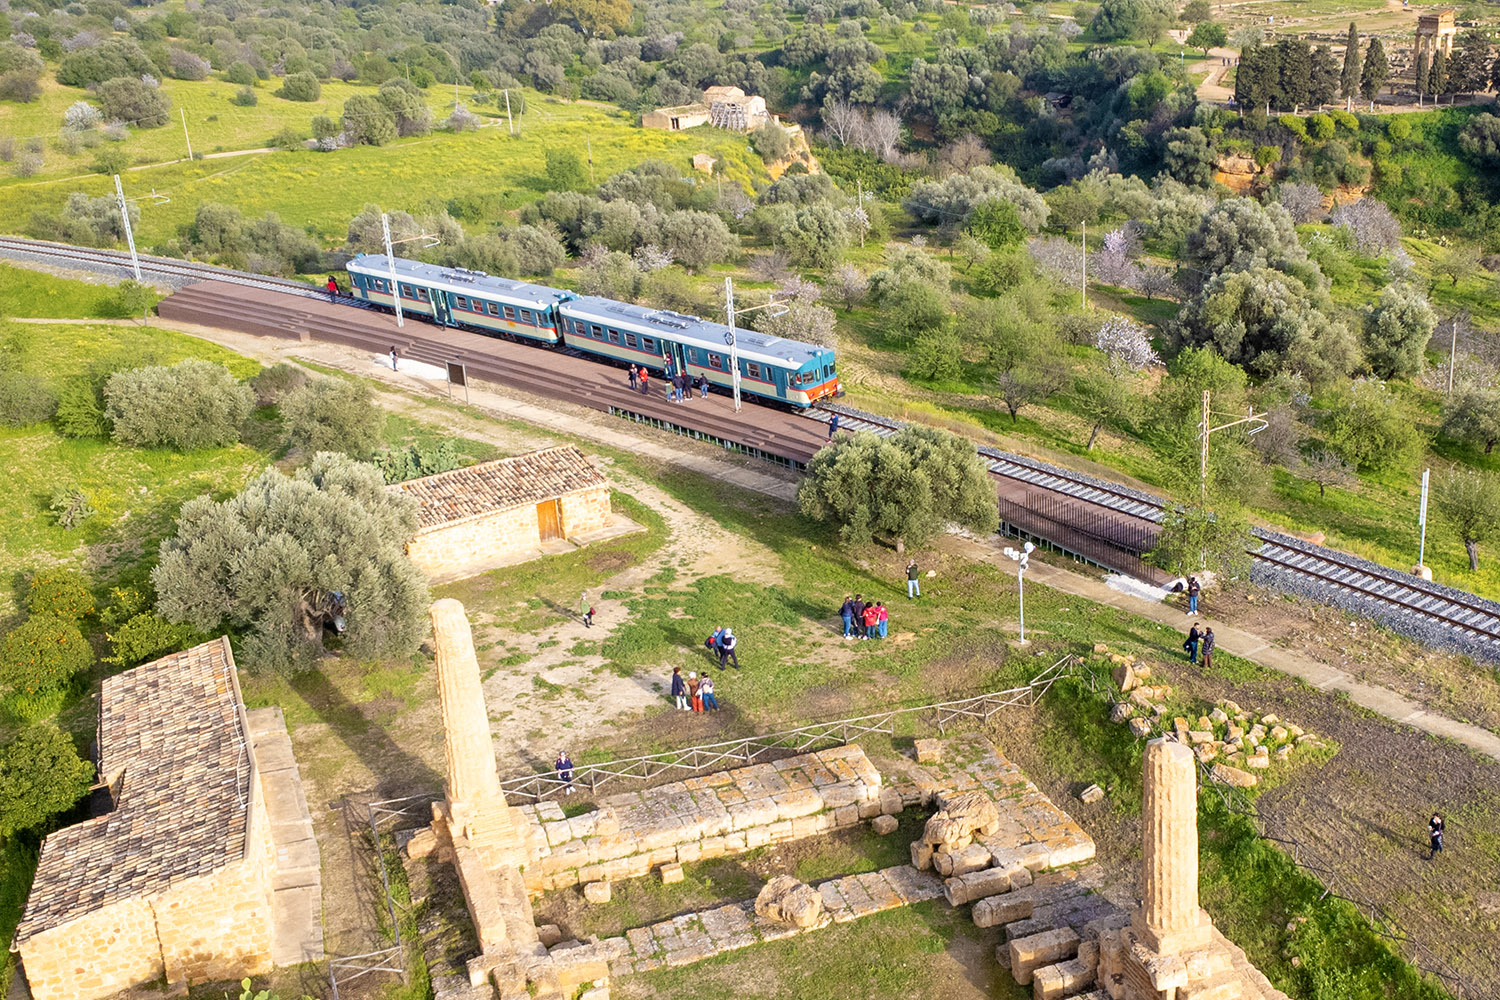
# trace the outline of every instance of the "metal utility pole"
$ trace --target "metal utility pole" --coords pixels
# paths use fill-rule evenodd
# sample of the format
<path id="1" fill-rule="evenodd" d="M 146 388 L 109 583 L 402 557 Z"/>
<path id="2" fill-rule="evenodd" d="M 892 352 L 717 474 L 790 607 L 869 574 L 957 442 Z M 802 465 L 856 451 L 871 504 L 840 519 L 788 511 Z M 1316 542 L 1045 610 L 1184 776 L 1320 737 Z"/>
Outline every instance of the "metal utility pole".
<path id="1" fill-rule="evenodd" d="M 189 162 L 193 160 L 193 154 L 185 116 L 185 109 L 179 108 L 181 117 L 187 149 L 188 158 Z"/>
<path id="2" fill-rule="evenodd" d="M 133 232 L 129 217 L 128 205 L 123 193 L 121 178 L 117 173 L 114 177 L 118 203 L 122 217 L 123 226 L 128 246 L 135 280 L 140 283 L 143 279 L 133 236 Z"/>
<path id="3" fill-rule="evenodd" d="M 390 231 L 388 215 L 382 211 L 381 218 L 383 238 L 391 284 L 391 288 L 396 318 L 398 327 L 404 327 L 404 319 L 400 299 L 401 297 L 399 283 L 394 265 L 393 244 Z"/>
<path id="4" fill-rule="evenodd" d="M 596 185 L 594 166 L 591 147 L 591 137 L 586 137 L 587 160 L 590 174 L 591 185 Z"/>
<path id="5" fill-rule="evenodd" d="M 510 136 L 514 137 L 515 133 L 514 123 L 511 111 L 511 106 L 508 94 L 508 88 L 503 91 L 505 98 L 507 116 L 509 127 L 509 132 Z"/>
<path id="6" fill-rule="evenodd" d="M 1086 311 L 1087 252 L 1086 231 L 1086 222 L 1082 222 L 1082 253 L 1081 257 L 1082 269 L 1081 294 L 1081 310 Z"/>
<path id="7" fill-rule="evenodd" d="M 1209 455 L 1209 437 L 1211 433 L 1248 423 L 1258 424 L 1247 432 L 1251 435 L 1258 433 L 1266 428 L 1267 422 L 1264 416 L 1254 414 L 1253 403 L 1249 409 L 1248 415 L 1218 426 L 1213 426 L 1211 420 L 1213 413 L 1210 408 L 1211 390 L 1204 390 L 1202 397 L 1202 420 L 1199 426 L 1200 454 L 1200 499 L 1206 499 Z M 1226 417 L 1230 414 L 1220 414 Z"/>
<path id="8" fill-rule="evenodd" d="M 1425 469 L 1422 476 L 1419 512 L 1419 527 L 1420 531 L 1419 552 L 1419 557 L 1415 572 L 1419 576 L 1430 580 L 1431 574 L 1425 570 L 1425 533 L 1427 521 L 1427 512 L 1430 478 L 1430 469 Z"/>
<path id="9" fill-rule="evenodd" d="M 736 316 L 762 309 L 774 308 L 772 315 L 781 315 L 787 311 L 785 304 L 774 300 L 742 310 L 736 310 L 733 291 L 732 278 L 725 276 L 726 314 L 728 331 L 724 336 L 725 343 L 730 349 L 731 378 L 734 407 L 737 412 L 741 409 L 741 398 L 740 389 L 741 379 L 738 361 Z"/>

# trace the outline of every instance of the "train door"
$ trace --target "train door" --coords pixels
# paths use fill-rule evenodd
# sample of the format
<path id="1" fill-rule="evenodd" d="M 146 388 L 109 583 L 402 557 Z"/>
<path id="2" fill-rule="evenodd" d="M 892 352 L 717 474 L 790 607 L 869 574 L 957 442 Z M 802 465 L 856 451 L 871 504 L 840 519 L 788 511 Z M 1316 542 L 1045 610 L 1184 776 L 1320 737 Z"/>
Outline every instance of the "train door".
<path id="1" fill-rule="evenodd" d="M 447 292 L 433 288 L 430 292 L 434 318 L 439 323 L 444 326 L 452 325 L 452 320 Z"/>
<path id="2" fill-rule="evenodd" d="M 677 373 L 686 373 L 688 360 L 687 352 L 683 345 L 673 342 L 667 342 L 663 345 L 667 348 L 667 356 L 672 365 L 672 372 Z"/>

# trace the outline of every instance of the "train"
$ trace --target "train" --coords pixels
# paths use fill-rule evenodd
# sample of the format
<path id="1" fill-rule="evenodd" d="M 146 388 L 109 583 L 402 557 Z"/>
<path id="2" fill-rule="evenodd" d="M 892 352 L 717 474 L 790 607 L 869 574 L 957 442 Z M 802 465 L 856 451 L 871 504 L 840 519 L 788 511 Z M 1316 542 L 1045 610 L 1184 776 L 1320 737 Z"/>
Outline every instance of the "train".
<path id="1" fill-rule="evenodd" d="M 351 296 L 380 308 L 393 310 L 398 293 L 403 314 L 420 316 L 442 325 L 553 347 L 561 345 L 615 365 L 633 364 L 658 374 L 670 370 L 703 377 L 724 392 L 732 389 L 731 331 L 728 326 L 692 316 L 490 275 L 481 271 L 444 267 L 404 258 L 362 253 L 347 263 Z M 733 331 L 743 396 L 804 409 L 825 398 L 843 395 L 833 349 L 743 329 Z"/>

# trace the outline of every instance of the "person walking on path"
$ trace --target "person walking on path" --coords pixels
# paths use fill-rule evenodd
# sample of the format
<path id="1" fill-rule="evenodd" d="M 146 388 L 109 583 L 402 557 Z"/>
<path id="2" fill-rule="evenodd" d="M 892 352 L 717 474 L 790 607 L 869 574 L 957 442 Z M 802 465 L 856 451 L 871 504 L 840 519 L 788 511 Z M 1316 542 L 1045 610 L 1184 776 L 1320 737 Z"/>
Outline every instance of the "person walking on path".
<path id="1" fill-rule="evenodd" d="M 639 373 L 636 366 L 633 362 L 629 367 L 628 372 L 629 383 L 632 390 L 636 390 L 639 379 Z"/>
<path id="2" fill-rule="evenodd" d="M 719 706 L 714 691 L 714 683 L 710 675 L 705 674 L 701 681 L 699 690 L 704 711 L 719 711 Z"/>
<path id="3" fill-rule="evenodd" d="M 681 710 L 688 710 L 686 682 L 682 676 L 680 667 L 674 667 L 670 684 L 670 690 L 676 709 Z"/>
<path id="4" fill-rule="evenodd" d="M 397 347 L 393 345 L 390 349 L 390 355 L 391 365 L 393 372 L 397 370 Z"/>
<path id="5" fill-rule="evenodd" d="M 849 641 L 852 637 L 854 612 L 854 603 L 852 598 L 846 596 L 839 613 L 843 623 L 843 639 Z"/>
<path id="6" fill-rule="evenodd" d="M 339 291 L 338 283 L 335 276 L 330 275 L 326 284 L 326 288 L 330 302 L 335 302 Z"/>
<path id="7" fill-rule="evenodd" d="M 591 627 L 594 614 L 594 609 L 589 600 L 586 591 L 581 593 L 579 605 L 579 613 L 585 627 Z"/>
<path id="8" fill-rule="evenodd" d="M 1198 608 L 1199 594 L 1201 590 L 1201 585 L 1195 576 L 1190 576 L 1187 582 L 1186 589 L 1188 598 L 1189 606 L 1187 613 L 1189 616 L 1198 614 Z"/>
<path id="9" fill-rule="evenodd" d="M 1190 663 L 1196 663 L 1199 645 L 1202 638 L 1202 633 L 1200 630 L 1200 623 L 1195 622 L 1191 627 L 1183 646 L 1184 650 L 1189 654 Z"/>
<path id="10" fill-rule="evenodd" d="M 828 442 L 832 440 L 839 427 L 840 417 L 839 413 L 834 413 L 828 423 L 827 438 Z"/>
<path id="11" fill-rule="evenodd" d="M 736 670 L 740 669 L 736 652 L 737 640 L 730 628 L 725 627 L 719 641 L 719 665 L 721 670 L 725 669 L 726 661 L 731 659 Z"/>
<path id="12" fill-rule="evenodd" d="M 866 605 L 863 613 L 864 635 L 861 637 L 866 640 L 870 639 L 876 633 L 879 617 L 877 606 L 874 603 Z"/>
<path id="13" fill-rule="evenodd" d="M 565 794 L 571 795 L 576 791 L 573 787 L 574 765 L 567 751 L 562 750 L 553 764 L 559 777 L 565 783 Z"/>
<path id="14" fill-rule="evenodd" d="M 1437 853 L 1443 850 L 1443 842 L 1445 825 L 1442 816 L 1435 812 L 1429 822 L 1430 853 L 1428 860 L 1434 859 Z"/>
<path id="15" fill-rule="evenodd" d="M 879 637 L 883 640 L 887 637 L 888 619 L 888 613 L 886 608 L 882 602 L 877 602 L 876 606 L 877 614 L 877 621 Z"/>
<path id="16" fill-rule="evenodd" d="M 1202 665 L 1207 669 L 1212 667 L 1211 659 L 1215 644 L 1215 638 L 1213 630 L 1210 626 L 1202 635 L 1201 646 Z"/>
<path id="17" fill-rule="evenodd" d="M 852 607 L 854 626 L 854 634 L 856 638 L 864 638 L 864 617 L 865 603 L 860 595 L 856 594 L 852 603 Z"/>
<path id="18" fill-rule="evenodd" d="M 919 581 L 919 570 L 915 559 L 911 559 L 906 569 L 907 587 L 909 600 L 921 597 Z"/>
<path id="19" fill-rule="evenodd" d="M 698 386 L 700 394 L 700 399 L 707 399 L 709 392 L 709 381 L 705 375 L 701 374 L 698 377 Z"/>

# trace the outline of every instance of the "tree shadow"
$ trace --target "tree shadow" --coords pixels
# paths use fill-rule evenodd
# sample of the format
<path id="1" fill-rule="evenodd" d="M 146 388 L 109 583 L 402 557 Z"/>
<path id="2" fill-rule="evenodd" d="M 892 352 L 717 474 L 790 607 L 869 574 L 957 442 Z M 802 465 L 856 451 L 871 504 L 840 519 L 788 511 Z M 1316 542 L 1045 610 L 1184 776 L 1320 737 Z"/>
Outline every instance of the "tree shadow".
<path id="1" fill-rule="evenodd" d="M 354 757 L 366 763 L 378 778 L 371 792 L 376 798 L 392 798 L 419 793 L 440 793 L 444 779 L 427 763 L 399 746 L 382 726 L 374 722 L 318 669 L 294 674 L 289 681 L 290 685 L 328 727 L 330 733 L 342 743 Z"/>

